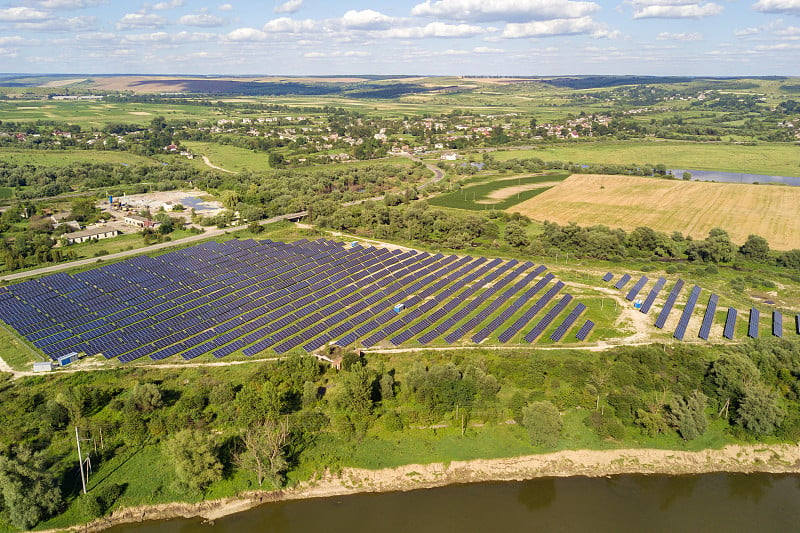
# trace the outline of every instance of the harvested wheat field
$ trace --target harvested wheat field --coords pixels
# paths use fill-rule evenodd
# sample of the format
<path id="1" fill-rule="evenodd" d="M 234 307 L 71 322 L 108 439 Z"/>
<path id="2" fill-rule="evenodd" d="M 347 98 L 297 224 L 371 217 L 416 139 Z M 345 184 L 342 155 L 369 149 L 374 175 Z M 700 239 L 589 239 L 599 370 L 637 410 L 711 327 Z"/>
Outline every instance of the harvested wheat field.
<path id="1" fill-rule="evenodd" d="M 767 239 L 773 249 L 784 250 L 800 248 L 800 187 L 679 181 L 640 177 L 597 175 L 572 175 L 564 181 L 541 194 L 510 209 L 540 221 L 548 220 L 562 224 L 573 222 L 583 225 L 601 224 L 631 230 L 644 225 L 667 233 L 677 230 L 696 238 L 705 238 L 711 228 L 720 227 L 729 232 L 734 243 L 742 244 L 749 234 L 757 234 Z"/>

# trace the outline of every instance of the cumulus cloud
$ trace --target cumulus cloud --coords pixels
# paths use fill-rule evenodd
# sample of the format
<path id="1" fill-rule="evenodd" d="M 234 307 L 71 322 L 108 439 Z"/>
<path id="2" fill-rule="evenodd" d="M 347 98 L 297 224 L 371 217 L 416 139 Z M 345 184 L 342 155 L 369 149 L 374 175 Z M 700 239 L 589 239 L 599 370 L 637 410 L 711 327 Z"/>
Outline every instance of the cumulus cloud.
<path id="1" fill-rule="evenodd" d="M 318 24 L 313 19 L 297 20 L 286 17 L 283 17 L 271 20 L 266 23 L 263 28 L 263 32 L 280 33 L 296 33 L 313 32 L 318 28 Z"/>
<path id="2" fill-rule="evenodd" d="M 351 29 L 381 29 L 389 27 L 393 21 L 392 17 L 387 16 L 379 12 L 370 9 L 358 11 L 356 10 L 350 10 L 345 13 L 340 20 L 341 24 L 346 28 Z"/>
<path id="3" fill-rule="evenodd" d="M 129 13 L 124 15 L 117 24 L 118 29 L 138 28 L 147 27 L 159 27 L 163 26 L 167 23 L 166 19 L 156 14 L 138 13 Z"/>
<path id="4" fill-rule="evenodd" d="M 765 13 L 781 13 L 800 16 L 800 0 L 760 0 L 753 5 L 753 8 L 757 11 Z"/>
<path id="5" fill-rule="evenodd" d="M 234 9 L 233 8 L 232 4 L 226 3 L 227 4 L 222 4 L 218 6 L 217 10 L 228 12 L 226 11 L 231 11 Z"/>
<path id="6" fill-rule="evenodd" d="M 153 10 L 166 10 L 181 7 L 184 5 L 184 0 L 171 0 L 167 1 L 159 2 L 152 6 Z"/>
<path id="7" fill-rule="evenodd" d="M 58 32 L 84 31 L 92 29 L 95 25 L 96 21 L 96 17 L 90 16 L 80 16 L 76 17 L 51 19 L 39 22 L 28 22 L 15 24 L 15 28 L 35 31 Z"/>
<path id="8" fill-rule="evenodd" d="M 609 36 L 607 30 L 596 22 L 590 17 L 585 17 L 566 19 L 556 19 L 544 21 L 533 21 L 525 23 L 511 23 L 507 24 L 503 32 L 502 36 L 506 38 L 517 38 L 548 37 L 562 35 L 593 34 L 600 32 L 597 36 Z"/>
<path id="9" fill-rule="evenodd" d="M 522 22 L 538 20 L 580 18 L 599 10 L 600 6 L 594 2 L 566 0 L 440 0 L 434 1 L 426 0 L 412 8 L 411 14 L 415 16 L 440 17 L 453 20 L 483 22 L 499 21 Z"/>
<path id="10" fill-rule="evenodd" d="M 2 36 L 0 39 L 0 46 L 3 46 L 11 44 L 23 44 L 27 40 L 20 36 Z"/>
<path id="11" fill-rule="evenodd" d="M 484 28 L 479 26 L 464 24 L 448 24 L 440 22 L 432 22 L 423 27 L 416 27 L 394 28 L 381 32 L 381 36 L 387 38 L 446 38 L 469 37 L 497 30 L 494 28 Z"/>
<path id="12" fill-rule="evenodd" d="M 53 17 L 48 12 L 28 7 L 13 7 L 5 9 L 0 9 L 0 22 L 33 22 L 47 20 Z"/>
<path id="13" fill-rule="evenodd" d="M 238 28 L 227 34 L 228 40 L 240 42 L 243 41 L 261 41 L 266 40 L 268 36 L 265 32 L 252 28 Z"/>
<path id="14" fill-rule="evenodd" d="M 702 34 L 698 33 L 691 33 L 687 32 L 679 33 L 662 32 L 657 35 L 656 39 L 663 41 L 699 41 L 703 39 Z"/>
<path id="15" fill-rule="evenodd" d="M 294 13 L 301 9 L 305 0 L 288 0 L 275 8 L 274 11 L 275 13 L 284 14 L 289 14 Z"/>
<path id="16" fill-rule="evenodd" d="M 633 0 L 633 19 L 656 18 L 693 18 L 697 19 L 720 14 L 724 10 L 721 5 L 711 2 L 698 2 L 690 0 Z"/>
<path id="17" fill-rule="evenodd" d="M 203 13 L 199 14 L 191 14 L 182 16 L 178 21 L 179 24 L 188 26 L 209 27 L 216 27 L 224 25 L 225 21 L 221 18 L 210 14 Z"/>
<path id="18" fill-rule="evenodd" d="M 80 9 L 94 7 L 96 7 L 106 2 L 103 0 L 37 0 L 34 4 L 44 9 L 57 10 L 61 9 L 65 10 Z"/>

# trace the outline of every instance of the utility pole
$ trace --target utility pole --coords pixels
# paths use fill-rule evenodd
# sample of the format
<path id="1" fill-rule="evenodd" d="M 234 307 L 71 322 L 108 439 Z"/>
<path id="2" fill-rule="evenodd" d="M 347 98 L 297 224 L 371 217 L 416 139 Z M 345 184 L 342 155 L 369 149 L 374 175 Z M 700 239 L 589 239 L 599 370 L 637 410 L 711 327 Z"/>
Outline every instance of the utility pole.
<path id="1" fill-rule="evenodd" d="M 81 452 L 79 433 L 78 428 L 76 424 L 75 431 L 77 448 L 79 459 L 79 466 L 82 485 L 83 493 L 87 494 L 86 483 L 83 467 L 83 460 Z"/>

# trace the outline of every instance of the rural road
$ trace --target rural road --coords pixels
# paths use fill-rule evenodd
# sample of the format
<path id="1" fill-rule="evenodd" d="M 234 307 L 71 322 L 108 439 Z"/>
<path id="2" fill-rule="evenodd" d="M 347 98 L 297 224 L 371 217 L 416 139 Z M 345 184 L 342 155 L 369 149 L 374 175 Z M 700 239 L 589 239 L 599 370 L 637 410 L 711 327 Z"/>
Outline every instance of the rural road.
<path id="1" fill-rule="evenodd" d="M 223 172 L 235 174 L 236 172 L 228 170 L 212 164 L 208 157 L 204 155 L 201 156 L 206 165 L 213 169 L 215 169 Z"/>

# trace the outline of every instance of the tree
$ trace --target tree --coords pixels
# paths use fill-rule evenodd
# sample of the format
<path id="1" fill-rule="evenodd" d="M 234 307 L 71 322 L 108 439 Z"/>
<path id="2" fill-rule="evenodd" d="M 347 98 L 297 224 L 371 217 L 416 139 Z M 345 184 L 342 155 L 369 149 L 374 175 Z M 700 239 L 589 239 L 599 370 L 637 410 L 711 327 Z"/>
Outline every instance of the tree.
<path id="1" fill-rule="evenodd" d="M 149 382 L 144 384 L 136 384 L 130 392 L 129 401 L 130 406 L 142 412 L 150 412 L 162 406 L 162 397 L 161 392 L 157 385 Z"/>
<path id="2" fill-rule="evenodd" d="M 772 434 L 782 421 L 786 413 L 784 408 L 779 403 L 778 394 L 759 383 L 748 386 L 745 390 L 737 411 L 737 423 L 752 433 L 759 436 Z"/>
<path id="3" fill-rule="evenodd" d="M 551 447 L 557 443 L 562 431 L 562 423 L 561 416 L 556 407 L 551 403 L 547 401 L 533 402 L 522 409 L 522 425 L 527 429 L 533 445 Z"/>
<path id="4" fill-rule="evenodd" d="M 0 456 L 0 496 L 2 500 L 2 508 L 7 515 L 9 522 L 19 529 L 29 529 L 58 510 L 62 503 L 61 492 L 57 485 L 54 477 L 43 466 L 42 461 L 27 454 L 23 454 L 15 458 Z"/>
<path id="5" fill-rule="evenodd" d="M 284 481 L 284 476 L 288 466 L 286 455 L 286 448 L 289 443 L 289 426 L 287 417 L 279 419 L 270 419 L 248 427 L 242 439 L 246 450 L 238 456 L 238 462 L 241 467 L 255 473 L 260 488 L 265 479 L 269 479 L 275 487 L 280 487 Z"/>
<path id="6" fill-rule="evenodd" d="M 223 466 L 219 459 L 213 437 L 209 433 L 193 429 L 186 429 L 177 433 L 165 442 L 165 453 L 171 460 L 179 481 L 193 490 L 202 490 L 212 483 L 222 478 Z"/>
<path id="7" fill-rule="evenodd" d="M 760 378 L 760 372 L 751 359 L 739 353 L 732 352 L 721 356 L 711 364 L 704 382 L 704 390 L 710 395 L 717 398 L 721 405 L 727 402 L 739 400 L 743 395 L 745 390 L 750 384 L 758 382 Z"/>
<path id="8" fill-rule="evenodd" d="M 744 244 L 739 248 L 739 252 L 744 256 L 755 261 L 762 261 L 768 259 L 769 249 L 769 245 L 766 239 L 758 235 L 750 234 Z"/>
<path id="9" fill-rule="evenodd" d="M 691 395 L 684 397 L 675 396 L 668 405 L 669 412 L 672 423 L 684 440 L 692 440 L 702 435 L 707 430 L 707 421 L 705 413 L 706 401 L 706 397 L 701 391 L 694 391 Z"/>
<path id="10" fill-rule="evenodd" d="M 520 248 L 528 246 L 530 241 L 524 229 L 520 224 L 513 222 L 509 222 L 505 228 L 503 236 L 504 240 L 511 246 Z"/>

